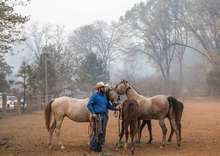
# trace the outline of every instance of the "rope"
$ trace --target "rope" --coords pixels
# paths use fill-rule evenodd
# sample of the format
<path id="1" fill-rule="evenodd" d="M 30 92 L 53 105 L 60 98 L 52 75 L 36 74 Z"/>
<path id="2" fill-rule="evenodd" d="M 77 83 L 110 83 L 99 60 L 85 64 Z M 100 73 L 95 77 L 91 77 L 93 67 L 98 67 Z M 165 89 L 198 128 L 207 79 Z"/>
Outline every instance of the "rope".
<path id="1" fill-rule="evenodd" d="M 99 134 L 101 130 L 103 130 L 102 124 L 102 120 L 103 120 L 101 116 L 99 115 L 98 114 L 96 118 L 92 117 L 91 118 L 89 123 L 88 130 L 89 141 L 88 145 L 90 145 L 90 143 L 91 143 L 94 131 L 95 128 L 95 135 L 97 136 L 95 136 L 97 144 L 99 141 Z"/>
<path id="2" fill-rule="evenodd" d="M 114 111 L 114 117 L 117 118 L 119 114 L 118 111 Z"/>
<path id="3" fill-rule="evenodd" d="M 88 133 L 89 139 L 88 143 L 89 147 L 92 140 L 93 133 L 94 121 L 91 121 L 94 119 L 90 118 L 90 121 L 88 127 Z"/>

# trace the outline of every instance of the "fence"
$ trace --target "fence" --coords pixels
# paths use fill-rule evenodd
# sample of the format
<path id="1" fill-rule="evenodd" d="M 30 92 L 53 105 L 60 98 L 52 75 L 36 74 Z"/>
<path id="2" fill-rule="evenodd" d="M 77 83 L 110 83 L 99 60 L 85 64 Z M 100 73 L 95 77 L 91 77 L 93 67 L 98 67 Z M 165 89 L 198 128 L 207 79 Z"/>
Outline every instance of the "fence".
<path id="1" fill-rule="evenodd" d="M 5 93 L 2 93 L 0 96 L 0 111 L 2 115 L 11 114 L 15 114 L 17 113 L 19 115 L 23 113 L 32 113 L 32 111 L 34 111 L 43 110 L 46 104 L 45 101 L 50 101 L 53 97 L 53 95 L 46 96 L 48 97 L 48 100 L 45 100 L 45 96 L 41 95 L 29 95 L 25 96 L 25 101 L 21 96 L 15 95 L 10 95 L 10 96 Z"/>

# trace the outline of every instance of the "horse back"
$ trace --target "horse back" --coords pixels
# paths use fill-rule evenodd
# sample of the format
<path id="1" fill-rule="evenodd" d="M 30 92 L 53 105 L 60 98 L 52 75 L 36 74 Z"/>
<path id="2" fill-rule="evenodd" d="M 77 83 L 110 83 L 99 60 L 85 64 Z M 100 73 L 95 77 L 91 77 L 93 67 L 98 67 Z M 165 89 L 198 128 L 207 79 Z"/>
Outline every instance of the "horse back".
<path id="1" fill-rule="evenodd" d="M 54 99 L 54 101 L 52 105 L 52 111 L 57 114 L 61 115 L 66 116 L 72 120 L 78 122 L 87 122 L 89 118 L 89 112 L 87 108 L 88 98 L 86 99 L 79 99 L 63 96 L 65 97 L 61 97 Z"/>
<path id="2" fill-rule="evenodd" d="M 143 100 L 139 103 L 140 107 L 140 111 L 141 117 L 139 118 L 146 119 L 158 119 L 162 118 L 166 116 L 169 110 L 169 101 L 167 99 L 168 96 L 164 95 L 158 95 L 147 98 L 147 97 L 141 99 Z"/>

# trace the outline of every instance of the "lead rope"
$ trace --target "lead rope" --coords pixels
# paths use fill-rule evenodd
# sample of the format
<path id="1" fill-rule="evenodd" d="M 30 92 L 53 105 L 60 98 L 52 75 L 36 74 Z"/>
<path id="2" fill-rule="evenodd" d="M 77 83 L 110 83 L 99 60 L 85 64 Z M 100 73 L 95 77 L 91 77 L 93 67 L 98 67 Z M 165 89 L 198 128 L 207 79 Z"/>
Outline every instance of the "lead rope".
<path id="1" fill-rule="evenodd" d="M 93 131 L 94 123 L 94 119 L 91 117 L 89 121 L 88 129 L 88 133 L 89 139 L 88 144 L 90 147 L 91 140 L 92 142 Z"/>

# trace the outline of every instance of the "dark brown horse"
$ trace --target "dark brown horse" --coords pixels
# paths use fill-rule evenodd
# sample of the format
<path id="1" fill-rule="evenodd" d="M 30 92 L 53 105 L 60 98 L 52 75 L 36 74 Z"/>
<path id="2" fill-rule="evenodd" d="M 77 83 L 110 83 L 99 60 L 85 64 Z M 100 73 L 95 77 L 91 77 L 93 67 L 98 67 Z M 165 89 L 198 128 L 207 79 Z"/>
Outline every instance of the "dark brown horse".
<path id="1" fill-rule="evenodd" d="M 125 151 L 127 150 L 129 133 L 129 127 L 130 129 L 130 135 L 132 148 L 131 150 L 133 155 L 134 153 L 134 148 L 135 150 L 134 143 L 134 137 L 135 135 L 138 131 L 138 126 L 137 128 L 138 122 L 138 117 L 139 113 L 138 112 L 139 110 L 138 105 L 136 100 L 125 100 L 122 105 L 121 111 L 122 115 L 122 129 L 121 129 L 119 142 L 121 142 L 121 140 L 125 132 L 125 134 L 126 138 L 124 147 Z"/>
<path id="2" fill-rule="evenodd" d="M 183 103 L 178 100 L 175 98 L 170 96 L 169 98 L 168 96 L 168 100 L 170 104 L 173 103 L 173 107 L 176 107 L 175 116 L 176 116 L 175 121 L 176 119 L 177 126 L 179 130 L 179 134 L 180 140 L 180 142 L 182 138 L 181 133 L 181 120 L 184 107 Z M 150 136 L 148 143 L 151 143 L 153 139 L 152 135 L 152 131 L 151 120 L 143 120 L 140 127 L 138 139 L 138 142 L 140 142 L 142 131 L 146 124 L 147 124 L 149 133 L 149 138 Z M 171 123 L 170 122 L 171 129 L 170 136 L 169 134 L 168 142 L 171 142 L 174 131 L 174 130 Z"/>

